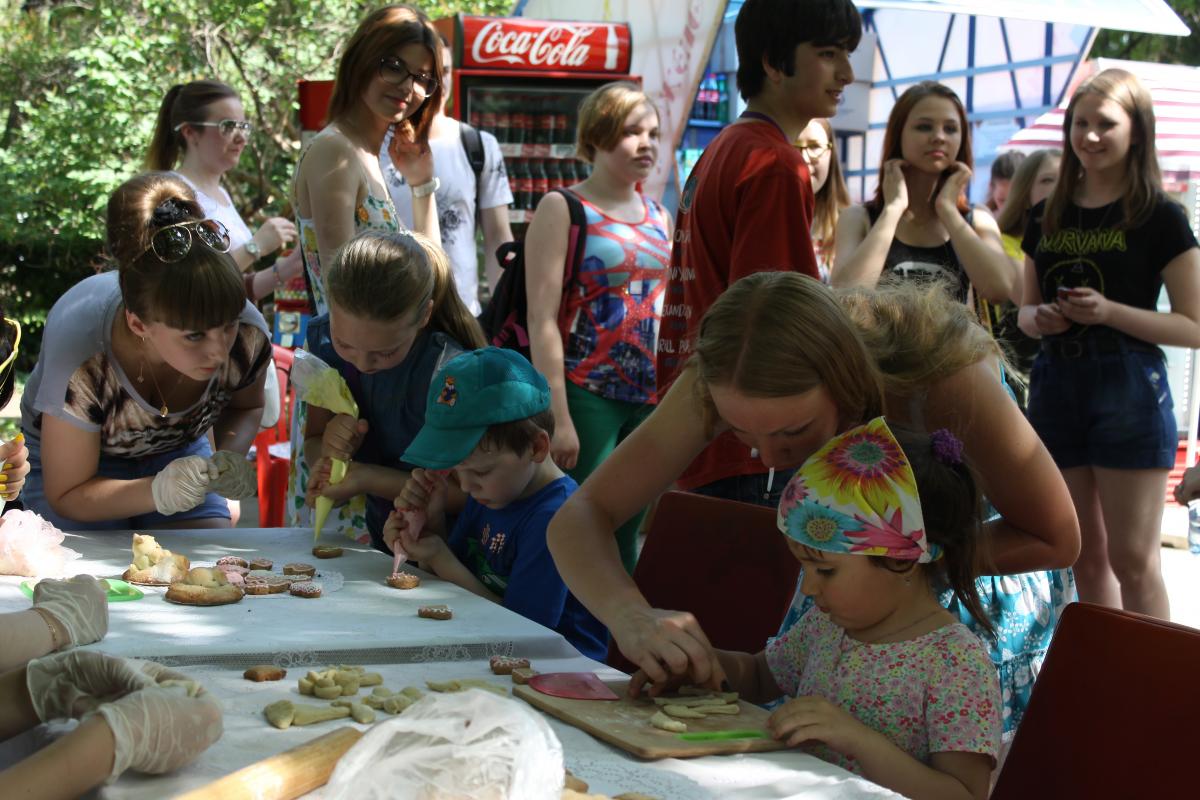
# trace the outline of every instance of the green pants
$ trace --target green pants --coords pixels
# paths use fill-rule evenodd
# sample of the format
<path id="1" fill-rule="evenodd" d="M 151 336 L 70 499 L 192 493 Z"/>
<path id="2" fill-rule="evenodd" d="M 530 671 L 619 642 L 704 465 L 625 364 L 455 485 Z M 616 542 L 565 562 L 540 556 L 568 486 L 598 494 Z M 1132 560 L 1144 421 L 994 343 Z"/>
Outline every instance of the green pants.
<path id="1" fill-rule="evenodd" d="M 653 405 L 631 403 L 603 398 L 567 381 L 566 389 L 569 411 L 580 442 L 579 454 L 575 468 L 569 471 L 570 476 L 581 484 L 654 409 Z M 615 534 L 623 565 L 631 575 L 637 559 L 637 543 L 638 531 L 647 509 L 643 509 L 616 530 Z"/>

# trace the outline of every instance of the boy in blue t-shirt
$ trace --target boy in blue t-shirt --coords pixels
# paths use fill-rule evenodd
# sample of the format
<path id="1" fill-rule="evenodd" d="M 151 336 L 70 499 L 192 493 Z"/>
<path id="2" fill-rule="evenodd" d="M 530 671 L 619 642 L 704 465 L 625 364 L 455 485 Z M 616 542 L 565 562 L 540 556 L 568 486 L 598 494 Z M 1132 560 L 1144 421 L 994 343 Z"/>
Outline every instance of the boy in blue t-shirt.
<path id="1" fill-rule="evenodd" d="M 546 529 L 553 516 L 578 485 L 548 458 L 554 427 L 548 383 L 524 357 L 512 350 L 490 347 L 463 353 L 445 364 L 430 385 L 425 424 L 403 455 L 403 461 L 419 466 L 395 501 L 396 508 L 425 509 L 429 531 L 444 535 L 446 511 L 459 514 L 448 539 L 409 529 L 400 513 L 392 512 L 382 531 L 386 546 L 399 548 L 434 574 L 560 633 L 585 656 L 602 661 L 607 653 L 607 630 L 567 589 L 546 546 Z M 463 494 L 448 489 L 445 480 L 429 470 L 453 470 Z"/>

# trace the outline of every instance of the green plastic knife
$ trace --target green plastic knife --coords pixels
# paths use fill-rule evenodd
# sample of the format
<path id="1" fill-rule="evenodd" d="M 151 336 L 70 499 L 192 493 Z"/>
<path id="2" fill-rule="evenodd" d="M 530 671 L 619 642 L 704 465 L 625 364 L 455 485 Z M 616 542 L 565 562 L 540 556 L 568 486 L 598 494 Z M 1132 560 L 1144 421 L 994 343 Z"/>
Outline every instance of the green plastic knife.
<path id="1" fill-rule="evenodd" d="M 678 734 L 678 738 L 685 741 L 710 741 L 744 739 L 762 739 L 769 738 L 767 732 L 760 730 L 748 730 L 738 730 L 686 733 Z"/>

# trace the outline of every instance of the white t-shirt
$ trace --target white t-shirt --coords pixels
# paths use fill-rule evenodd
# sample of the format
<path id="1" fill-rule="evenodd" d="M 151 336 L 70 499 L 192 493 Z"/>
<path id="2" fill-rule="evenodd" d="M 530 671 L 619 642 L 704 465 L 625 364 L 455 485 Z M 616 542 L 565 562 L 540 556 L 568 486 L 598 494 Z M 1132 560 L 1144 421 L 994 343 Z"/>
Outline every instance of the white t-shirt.
<path id="1" fill-rule="evenodd" d="M 443 119 L 443 134 L 430 142 L 436 175 L 441 182 L 436 197 L 442 243 L 452 265 L 459 296 L 474 315 L 480 314 L 475 214 L 476 181 L 461 140 L 460 126 L 457 120 Z M 479 209 L 487 209 L 509 205 L 513 200 L 503 158 L 497 141 L 493 135 L 480 131 L 485 159 L 478 189 Z M 380 158 L 381 168 L 399 217 L 410 230 L 413 226 L 411 189 L 387 156 L 390 134 L 384 142 Z"/>
<path id="2" fill-rule="evenodd" d="M 228 193 L 224 188 L 220 186 L 221 198 L 215 199 L 202 191 L 189 179 L 181 173 L 173 172 L 172 174 L 181 179 L 192 188 L 201 207 L 206 217 L 220 221 L 229 231 L 231 245 L 230 252 L 235 251 L 248 242 L 252 237 L 252 232 L 238 213 Z"/>

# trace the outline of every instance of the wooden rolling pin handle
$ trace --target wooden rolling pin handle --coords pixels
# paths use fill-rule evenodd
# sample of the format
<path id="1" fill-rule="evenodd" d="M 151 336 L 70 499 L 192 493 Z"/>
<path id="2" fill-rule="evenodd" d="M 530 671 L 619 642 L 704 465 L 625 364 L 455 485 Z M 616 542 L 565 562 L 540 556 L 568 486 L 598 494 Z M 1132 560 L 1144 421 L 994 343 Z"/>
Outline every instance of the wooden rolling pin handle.
<path id="1" fill-rule="evenodd" d="M 257 762 L 186 794 L 177 796 L 176 800 L 291 800 L 326 784 L 339 760 L 362 736 L 362 732 L 352 727 L 342 727 L 282 753 Z"/>

